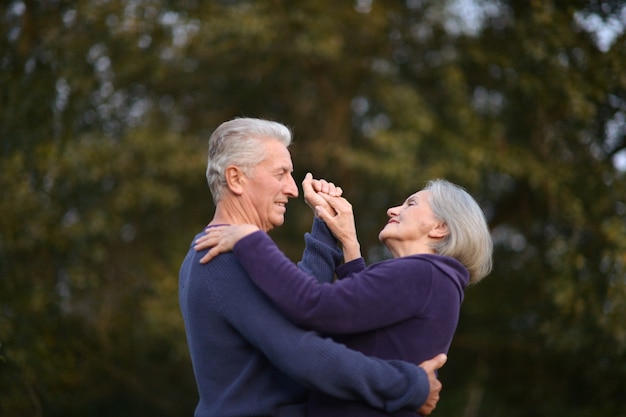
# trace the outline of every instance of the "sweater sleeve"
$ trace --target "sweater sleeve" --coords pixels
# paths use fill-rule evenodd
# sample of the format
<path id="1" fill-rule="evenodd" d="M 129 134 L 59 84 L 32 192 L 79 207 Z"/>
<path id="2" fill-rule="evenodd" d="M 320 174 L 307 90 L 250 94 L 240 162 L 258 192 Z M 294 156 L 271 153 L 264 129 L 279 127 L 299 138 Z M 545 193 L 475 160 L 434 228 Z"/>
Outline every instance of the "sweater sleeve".
<path id="1" fill-rule="evenodd" d="M 239 241 L 234 248 L 234 253 L 245 267 L 254 283 L 295 323 L 315 330 L 329 333 L 342 334 L 363 332 L 387 326 L 420 314 L 427 304 L 432 292 L 432 273 L 428 264 L 414 259 L 401 259 L 382 262 L 366 269 L 360 269 L 359 262 L 355 263 L 356 272 L 346 278 L 333 283 L 318 283 L 314 278 L 297 268 L 277 247 L 265 232 L 256 232 Z"/>
<path id="2" fill-rule="evenodd" d="M 298 267 L 307 274 L 316 278 L 318 282 L 330 282 L 334 281 L 335 269 L 341 264 L 343 257 L 342 251 L 339 248 L 336 240 L 324 222 L 315 217 L 311 232 L 305 234 L 305 248 L 302 259 L 298 264 Z"/>
<path id="3" fill-rule="evenodd" d="M 348 262 L 344 264 L 337 267 L 336 272 L 338 279 L 342 279 L 352 274 L 363 271 L 366 267 L 364 259 L 361 257 Z"/>
<path id="4" fill-rule="evenodd" d="M 417 410 L 427 398 L 429 391 L 429 382 L 424 370 L 410 363 L 399 361 L 386 361 L 366 356 L 328 338 L 323 338 L 313 331 L 306 331 L 294 325 L 277 310 L 247 278 L 245 272 L 230 254 L 223 254 L 212 261 L 214 268 L 224 264 L 223 279 L 210 278 L 216 303 L 226 319 L 248 341 L 263 353 L 279 369 L 306 387 L 318 390 L 337 398 L 355 401 L 363 401 L 372 406 L 392 412 L 405 408 Z M 237 265 L 237 269 L 232 269 L 233 262 Z"/>

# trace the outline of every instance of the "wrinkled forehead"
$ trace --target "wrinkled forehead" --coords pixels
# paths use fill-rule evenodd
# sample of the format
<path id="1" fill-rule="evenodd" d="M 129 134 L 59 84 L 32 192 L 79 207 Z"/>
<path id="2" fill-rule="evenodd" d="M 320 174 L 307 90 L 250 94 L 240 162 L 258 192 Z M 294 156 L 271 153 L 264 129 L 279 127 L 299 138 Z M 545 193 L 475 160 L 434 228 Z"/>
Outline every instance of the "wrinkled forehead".
<path id="1" fill-rule="evenodd" d="M 282 169 L 292 171 L 293 169 L 293 163 L 289 149 L 284 144 L 277 140 L 272 138 L 267 138 L 261 142 L 264 149 L 264 157 L 259 165 L 262 165 L 267 168 L 274 169 Z"/>
<path id="2" fill-rule="evenodd" d="M 431 191 L 429 190 L 421 190 L 407 197 L 406 201 L 409 201 L 413 200 L 419 202 L 428 202 L 430 197 Z"/>

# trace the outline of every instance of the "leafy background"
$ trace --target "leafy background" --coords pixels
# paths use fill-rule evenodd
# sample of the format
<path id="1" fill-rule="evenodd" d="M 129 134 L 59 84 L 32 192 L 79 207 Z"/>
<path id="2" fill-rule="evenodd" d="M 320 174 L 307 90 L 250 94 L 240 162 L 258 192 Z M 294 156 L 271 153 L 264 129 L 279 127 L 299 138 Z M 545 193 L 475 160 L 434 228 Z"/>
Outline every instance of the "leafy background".
<path id="1" fill-rule="evenodd" d="M 244 115 L 283 121 L 294 130 L 293 156 L 298 180 L 308 171 L 341 184 L 354 206 L 363 252 L 370 263 L 387 256 L 375 238 L 389 208 L 434 177 L 445 177 L 466 187 L 485 209 L 496 244 L 494 274 L 468 290 L 459 328 L 441 376 L 445 387 L 435 416 L 625 416 L 626 356 L 626 86 L 626 8 L 621 1 L 392 0 L 264 0 L 127 0 L 10 0 L 0 8 L 0 416 L 191 416 L 197 397 L 177 301 L 177 270 L 193 235 L 211 218 L 213 207 L 204 178 L 206 140 L 221 121 Z M 302 201 L 291 201 L 286 225 L 271 233 L 291 258 L 297 259 L 312 217 Z"/>

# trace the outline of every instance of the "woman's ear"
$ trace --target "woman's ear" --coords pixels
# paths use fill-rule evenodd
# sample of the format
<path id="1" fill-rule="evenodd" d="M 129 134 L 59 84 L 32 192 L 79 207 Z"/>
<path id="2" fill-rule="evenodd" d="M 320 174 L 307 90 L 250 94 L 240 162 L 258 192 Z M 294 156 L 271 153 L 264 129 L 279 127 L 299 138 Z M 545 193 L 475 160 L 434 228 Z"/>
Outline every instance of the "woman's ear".
<path id="1" fill-rule="evenodd" d="M 446 222 L 438 222 L 430 231 L 428 236 L 435 239 L 439 239 L 443 238 L 449 234 L 449 228 Z"/>
<path id="2" fill-rule="evenodd" d="M 233 165 L 226 167 L 225 176 L 226 184 L 228 188 L 233 194 L 237 195 L 241 195 L 243 192 L 243 186 L 246 180 L 246 177 L 240 167 Z"/>

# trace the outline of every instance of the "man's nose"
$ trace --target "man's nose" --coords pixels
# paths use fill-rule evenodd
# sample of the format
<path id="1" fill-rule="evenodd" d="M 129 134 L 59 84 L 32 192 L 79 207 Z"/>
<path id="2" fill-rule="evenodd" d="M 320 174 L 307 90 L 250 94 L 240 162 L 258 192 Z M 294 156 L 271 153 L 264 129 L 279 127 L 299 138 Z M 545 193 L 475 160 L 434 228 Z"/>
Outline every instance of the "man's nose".
<path id="1" fill-rule="evenodd" d="M 287 187 L 286 194 L 292 198 L 294 198 L 298 197 L 299 191 L 295 181 L 292 175 L 290 175 L 289 180 L 289 184 L 288 182 Z"/>

